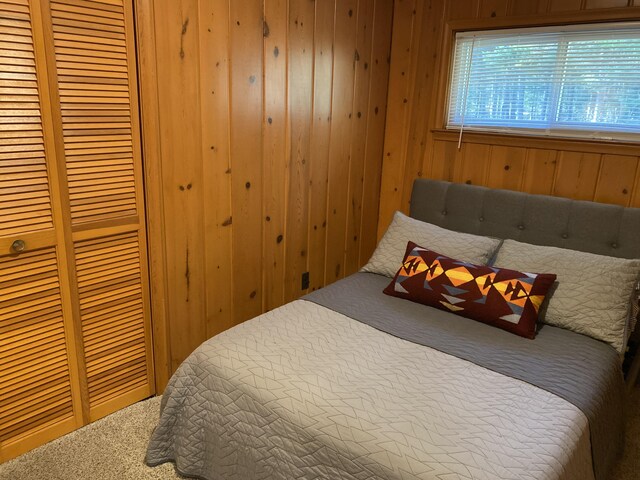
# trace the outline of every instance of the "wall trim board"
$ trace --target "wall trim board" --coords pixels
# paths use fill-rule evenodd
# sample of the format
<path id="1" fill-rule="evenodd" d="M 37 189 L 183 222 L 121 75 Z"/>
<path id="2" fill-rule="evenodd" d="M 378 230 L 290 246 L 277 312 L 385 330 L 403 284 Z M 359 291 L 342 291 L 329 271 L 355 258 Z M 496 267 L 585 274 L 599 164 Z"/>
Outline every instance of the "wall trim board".
<path id="1" fill-rule="evenodd" d="M 447 25 L 448 30 L 454 33 L 461 31 L 502 29 L 528 27 L 537 27 L 591 23 L 602 23 L 622 21 L 633 21 L 640 20 L 640 7 L 618 7 L 587 10 L 576 12 L 566 12 L 517 16 L 492 17 L 486 18 L 448 20 Z"/>
<path id="2" fill-rule="evenodd" d="M 171 375 L 171 352 L 167 305 L 167 278 L 165 250 L 164 202 L 162 180 L 162 163 L 151 159 L 159 159 L 161 154 L 160 143 L 159 106 L 155 44 L 156 35 L 154 22 L 154 0 L 134 0 L 134 10 L 138 72 L 139 104 L 141 123 L 145 202 L 147 226 L 147 237 L 150 285 L 153 351 L 155 371 L 155 387 L 158 394 L 162 393 Z"/>
<path id="3" fill-rule="evenodd" d="M 543 149 L 552 149 L 579 152 L 624 155 L 637 155 L 640 150 L 640 144 L 636 143 L 609 141 L 589 139 L 579 139 L 567 137 L 532 136 L 506 133 L 484 132 L 469 130 L 463 130 L 462 143 L 469 143 Z M 432 129 L 433 139 L 437 141 L 458 141 L 460 135 L 459 130 Z"/>

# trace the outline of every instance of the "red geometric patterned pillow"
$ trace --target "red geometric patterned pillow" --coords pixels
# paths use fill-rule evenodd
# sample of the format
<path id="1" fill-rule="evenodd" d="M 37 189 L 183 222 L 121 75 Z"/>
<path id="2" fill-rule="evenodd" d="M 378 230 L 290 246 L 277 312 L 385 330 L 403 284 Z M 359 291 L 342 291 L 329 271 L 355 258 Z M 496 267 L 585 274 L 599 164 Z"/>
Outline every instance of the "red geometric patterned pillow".
<path id="1" fill-rule="evenodd" d="M 453 259 L 421 247 L 412 242 L 408 242 L 403 264 L 390 284 L 385 288 L 384 293 L 434 307 L 491 325 L 530 339 L 535 337 L 539 309 L 546 295 L 556 278 L 556 274 L 535 274 L 494 267 L 476 265 Z"/>

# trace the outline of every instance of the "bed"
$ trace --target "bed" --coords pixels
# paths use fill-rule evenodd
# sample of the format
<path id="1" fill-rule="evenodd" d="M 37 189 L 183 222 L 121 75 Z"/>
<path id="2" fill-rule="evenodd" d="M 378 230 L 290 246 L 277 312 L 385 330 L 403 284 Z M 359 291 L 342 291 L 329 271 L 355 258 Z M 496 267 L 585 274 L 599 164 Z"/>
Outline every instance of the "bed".
<path id="1" fill-rule="evenodd" d="M 149 444 L 146 461 L 151 467 L 171 460 L 181 474 L 209 480 L 226 479 L 536 479 L 606 480 L 622 449 L 624 384 L 621 368 L 621 347 L 549 324 L 539 328 L 534 340 L 443 310 L 382 293 L 391 278 L 369 271 L 361 272 L 244 323 L 205 342 L 177 369 L 163 396 L 160 419 Z M 455 232 L 566 249 L 621 259 L 640 259 L 640 210 L 431 180 L 415 181 L 411 202 L 410 218 Z"/>

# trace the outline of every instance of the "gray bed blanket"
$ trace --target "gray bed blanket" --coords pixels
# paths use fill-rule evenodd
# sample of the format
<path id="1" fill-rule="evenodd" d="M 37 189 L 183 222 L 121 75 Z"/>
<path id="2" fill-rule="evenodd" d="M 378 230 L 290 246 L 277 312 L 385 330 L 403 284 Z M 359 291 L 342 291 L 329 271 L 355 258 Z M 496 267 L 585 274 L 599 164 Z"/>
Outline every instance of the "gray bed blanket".
<path id="1" fill-rule="evenodd" d="M 588 417 L 572 403 L 543 389 L 441 351 L 393 336 L 324 306 L 305 300 L 297 300 L 243 323 L 204 342 L 181 365 L 171 379 L 163 395 L 160 419 L 149 443 L 146 460 L 150 466 L 173 460 L 179 473 L 210 480 L 289 480 L 293 479 L 390 480 L 594 480 Z"/>
<path id="2" fill-rule="evenodd" d="M 302 298 L 326 307 L 394 336 L 450 354 L 494 371 L 526 382 L 556 395 L 576 406 L 585 414 L 589 423 L 594 473 L 596 480 L 606 480 L 609 472 L 622 451 L 624 386 L 618 354 L 610 346 L 585 336 L 550 326 L 542 326 L 535 340 L 525 339 L 501 330 L 442 311 L 405 300 L 385 295 L 381 292 L 389 282 L 389 278 L 369 273 L 358 273 Z"/>

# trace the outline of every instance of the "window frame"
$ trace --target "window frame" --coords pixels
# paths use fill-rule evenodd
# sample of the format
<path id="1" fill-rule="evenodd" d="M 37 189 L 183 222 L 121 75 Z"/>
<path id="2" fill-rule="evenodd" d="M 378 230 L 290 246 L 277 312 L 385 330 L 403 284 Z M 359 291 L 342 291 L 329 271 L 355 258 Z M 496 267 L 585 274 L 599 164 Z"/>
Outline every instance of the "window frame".
<path id="1" fill-rule="evenodd" d="M 549 27 L 626 22 L 640 22 L 640 8 L 630 7 L 625 9 L 591 10 L 577 12 L 513 17 L 498 17 L 446 21 L 441 39 L 441 55 L 439 72 L 432 90 L 436 96 L 436 110 L 434 114 L 437 121 L 431 133 L 442 139 L 446 138 L 453 139 L 460 135 L 460 128 L 447 128 L 448 103 L 451 85 L 450 80 L 452 74 L 454 58 L 455 37 L 458 32 L 501 30 L 536 27 Z M 553 146 L 565 139 L 572 142 L 585 142 L 591 145 L 620 145 L 625 152 L 630 148 L 636 148 L 640 141 L 634 138 L 610 139 L 571 135 L 565 131 L 552 135 L 531 133 L 530 129 L 514 131 L 495 131 L 464 128 L 464 132 L 471 134 L 476 138 L 487 136 L 504 139 L 507 143 L 509 138 L 525 140 L 528 144 L 534 144 L 542 148 L 547 144 Z"/>

